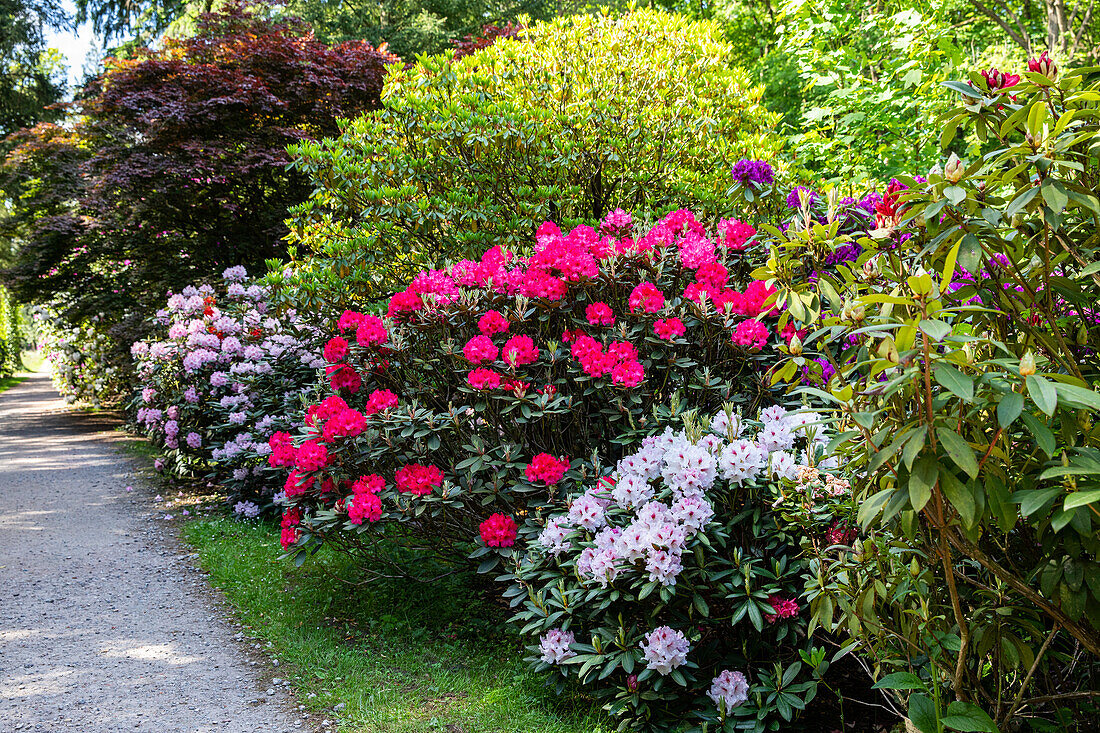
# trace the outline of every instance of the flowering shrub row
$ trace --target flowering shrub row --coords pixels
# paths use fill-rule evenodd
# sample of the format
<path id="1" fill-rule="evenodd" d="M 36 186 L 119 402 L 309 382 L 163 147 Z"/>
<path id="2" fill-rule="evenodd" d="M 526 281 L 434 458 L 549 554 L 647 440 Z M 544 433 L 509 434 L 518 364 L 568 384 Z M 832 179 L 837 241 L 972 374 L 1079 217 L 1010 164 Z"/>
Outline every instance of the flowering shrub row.
<path id="1" fill-rule="evenodd" d="M 821 492 L 849 494 L 849 483 L 821 471 L 838 463 L 824 454 L 828 438 L 811 412 L 789 413 L 779 406 L 762 410 L 759 421 L 745 419 L 729 406 L 702 422 L 688 417 L 686 430 L 666 430 L 643 440 L 639 448 L 619 460 L 612 475 L 588 482 L 585 491 L 573 497 L 565 511 L 525 522 L 526 551 L 512 552 L 509 597 L 521 609 L 513 620 L 538 641 L 530 661 L 538 668 L 581 680 L 635 729 L 676 730 L 686 721 L 708 722 L 720 730 L 766 730 L 780 720 L 791 721 L 816 693 L 817 682 L 828 666 L 807 635 L 807 618 L 800 612 L 808 568 L 799 551 L 802 531 L 784 521 L 774 508 L 786 498 L 815 502 Z M 824 525 L 809 529 L 824 538 L 830 528 Z"/>
<path id="2" fill-rule="evenodd" d="M 689 391 L 693 404 L 712 412 L 726 401 L 747 407 L 772 402 L 765 375 L 772 347 L 785 340 L 776 330 L 777 311 L 767 303 L 771 291 L 748 276 L 755 229 L 737 220 L 723 220 L 712 237 L 688 210 L 673 212 L 653 226 L 636 231 L 630 214 L 616 210 L 602 222 L 600 230 L 581 226 L 566 234 L 549 222 L 539 229 L 534 253 L 526 259 L 498 247 L 488 250 L 479 261 L 463 260 L 444 270 L 424 271 L 390 301 L 385 317 L 346 312 L 323 350 L 332 395 L 308 409 L 302 430 L 273 438 L 271 463 L 291 469 L 285 492 L 298 523 L 284 535 L 288 545 L 303 549 L 318 537 L 361 547 L 380 535 L 358 517 L 397 522 L 420 541 L 452 552 L 477 538 L 479 526 L 494 512 L 510 515 L 560 499 L 559 482 L 591 474 L 593 449 L 604 451 L 613 435 L 646 434 L 653 408 Z M 377 491 L 356 491 L 366 477 Z M 374 509 L 364 515 L 357 507 L 369 502 Z"/>
<path id="3" fill-rule="evenodd" d="M 40 348 L 50 363 L 54 385 L 67 403 L 81 403 L 99 408 L 116 403 L 120 395 L 125 392 L 126 370 L 115 361 L 115 342 L 95 318 L 76 325 L 66 324 L 55 318 L 47 309 L 37 308 L 33 314 Z"/>
<path id="4" fill-rule="evenodd" d="M 247 284 L 247 274 L 242 266 L 226 269 L 221 287 L 189 287 L 169 297 L 166 308 L 157 313 L 158 338 L 135 343 L 132 349 L 143 388 L 135 404 L 137 424 L 166 452 L 168 470 L 181 475 L 206 475 L 226 487 L 236 512 L 253 517 L 265 506 L 269 506 L 282 481 L 268 465 L 269 437 L 297 422 L 322 365 L 314 329 L 303 324 L 294 311 L 269 312 L 266 290 L 258 284 Z"/>

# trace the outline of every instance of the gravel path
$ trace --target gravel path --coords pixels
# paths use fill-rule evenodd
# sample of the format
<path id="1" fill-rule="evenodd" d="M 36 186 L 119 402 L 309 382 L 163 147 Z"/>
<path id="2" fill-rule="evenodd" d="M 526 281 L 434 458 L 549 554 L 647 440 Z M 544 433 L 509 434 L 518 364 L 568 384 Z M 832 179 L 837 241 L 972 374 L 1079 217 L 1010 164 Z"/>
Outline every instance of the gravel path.
<path id="1" fill-rule="evenodd" d="M 152 731 L 159 733 L 217 731 L 226 733 L 300 731 L 313 727 L 301 720 L 289 695 L 260 681 L 267 664 L 248 657 L 210 590 L 172 547 L 172 531 L 159 529 L 150 519 L 150 494 L 133 478 L 128 460 L 111 445 L 125 440 L 107 416 L 68 411 L 44 375 L 38 375 L 0 395 L 0 729 L 85 732 Z"/>

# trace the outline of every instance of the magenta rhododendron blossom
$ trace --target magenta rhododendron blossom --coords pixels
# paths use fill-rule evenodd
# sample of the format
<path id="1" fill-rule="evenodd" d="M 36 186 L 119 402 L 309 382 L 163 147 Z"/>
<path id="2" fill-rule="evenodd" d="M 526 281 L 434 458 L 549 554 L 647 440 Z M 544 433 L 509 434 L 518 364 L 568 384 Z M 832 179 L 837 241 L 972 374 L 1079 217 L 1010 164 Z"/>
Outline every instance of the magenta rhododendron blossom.
<path id="1" fill-rule="evenodd" d="M 745 347 L 751 350 L 758 351 L 762 349 L 765 345 L 769 336 L 769 332 L 767 326 L 758 321 L 752 320 L 747 320 L 739 323 L 731 337 L 734 344 Z"/>
<path id="2" fill-rule="evenodd" d="M 330 363 L 338 363 L 343 361 L 347 355 L 348 351 L 348 341 L 338 336 L 330 339 L 325 345 L 323 352 L 326 361 Z"/>
<path id="3" fill-rule="evenodd" d="M 498 348 L 487 335 L 479 335 L 471 338 L 463 348 L 463 355 L 471 364 L 481 364 L 495 360 L 499 353 Z"/>
<path id="4" fill-rule="evenodd" d="M 770 623 L 775 623 L 781 619 L 785 619 L 794 618 L 798 616 L 800 608 L 797 602 L 793 599 L 787 599 L 776 595 L 769 596 L 769 602 L 775 612 L 772 614 L 765 614 L 765 619 Z"/>
<path id="5" fill-rule="evenodd" d="M 419 496 L 431 493 L 433 489 L 442 486 L 443 476 L 442 471 L 434 465 L 409 464 L 397 470 L 394 478 L 399 491 Z"/>
<path id="6" fill-rule="evenodd" d="M 381 318 L 372 315 L 362 317 L 356 329 L 356 340 L 359 345 L 367 347 L 385 343 L 389 337 L 388 332 Z"/>
<path id="7" fill-rule="evenodd" d="M 499 333 L 506 333 L 509 329 L 509 322 L 507 318 L 497 310 L 489 310 L 478 320 L 478 327 L 480 331 L 484 336 L 489 337 Z"/>
<path id="8" fill-rule="evenodd" d="M 654 325 L 654 331 L 655 335 L 662 339 L 671 341 L 674 338 L 682 336 L 686 333 L 686 328 L 680 319 L 674 317 L 656 321 Z"/>
<path id="9" fill-rule="evenodd" d="M 615 322 L 614 314 L 611 308 L 607 303 L 601 302 L 597 302 L 587 305 L 585 311 L 585 315 L 589 324 L 593 326 L 613 326 Z"/>
<path id="10" fill-rule="evenodd" d="M 366 415 L 370 415 L 397 407 L 400 402 L 396 394 L 389 390 L 376 390 L 372 392 L 364 406 L 363 411 Z"/>
<path id="11" fill-rule="evenodd" d="M 518 532 L 517 524 L 512 517 L 501 513 L 495 513 L 479 525 L 480 536 L 488 547 L 512 547 L 515 543 Z"/>
<path id="12" fill-rule="evenodd" d="M 476 368 L 467 376 L 467 382 L 470 387 L 479 390 L 488 390 L 495 389 L 501 386 L 501 375 L 489 369 L 483 368 Z"/>
<path id="13" fill-rule="evenodd" d="M 636 311 L 640 309 L 648 313 L 655 313 L 660 311 L 664 307 L 665 299 L 663 294 L 652 282 L 642 282 L 634 288 L 629 297 L 629 307 L 632 312 Z"/>
<path id="14" fill-rule="evenodd" d="M 501 351 L 502 359 L 508 364 L 513 367 L 534 363 L 538 358 L 539 353 L 531 337 L 526 335 L 517 335 L 508 340 Z"/>
<path id="15" fill-rule="evenodd" d="M 526 479 L 533 483 L 542 483 L 548 485 L 554 485 L 561 480 L 570 466 L 569 459 L 559 459 L 547 453 L 541 453 L 533 457 L 525 470 Z"/>

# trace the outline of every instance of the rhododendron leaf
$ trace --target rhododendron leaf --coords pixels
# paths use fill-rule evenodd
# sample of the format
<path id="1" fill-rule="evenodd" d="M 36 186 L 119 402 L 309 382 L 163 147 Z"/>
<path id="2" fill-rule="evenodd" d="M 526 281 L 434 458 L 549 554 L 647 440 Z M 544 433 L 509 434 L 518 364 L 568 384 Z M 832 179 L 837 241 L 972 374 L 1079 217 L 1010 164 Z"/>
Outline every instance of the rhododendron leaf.
<path id="1" fill-rule="evenodd" d="M 1046 379 L 1038 375 L 1033 374 L 1026 377 L 1026 383 L 1029 395 L 1040 410 L 1049 416 L 1053 416 L 1054 412 L 1057 407 L 1057 392 L 1053 384 Z"/>
<path id="2" fill-rule="evenodd" d="M 1100 410 L 1100 392 L 1060 382 L 1054 382 L 1054 387 L 1062 403 L 1074 408 Z"/>
<path id="3" fill-rule="evenodd" d="M 1064 187 L 1060 182 L 1054 181 L 1043 185 L 1041 189 L 1043 198 L 1048 207 L 1057 214 L 1062 212 L 1068 203 L 1069 197 Z"/>
<path id="4" fill-rule="evenodd" d="M 1045 424 L 1029 412 L 1025 411 L 1021 414 L 1021 418 L 1036 441 L 1039 446 L 1048 457 L 1052 457 L 1055 453 L 1055 448 L 1056 444 L 1054 435 Z"/>
<path id="5" fill-rule="evenodd" d="M 939 427 L 936 431 L 936 435 L 952 460 L 956 465 L 967 473 L 972 478 L 976 477 L 979 469 L 972 447 L 957 433 L 947 427 Z"/>
<path id="6" fill-rule="evenodd" d="M 927 504 L 937 480 L 940 469 L 939 464 L 935 457 L 926 454 L 916 461 L 910 474 L 908 484 L 908 492 L 911 505 L 915 511 L 919 511 Z"/>
<path id="7" fill-rule="evenodd" d="M 901 690 L 927 690 L 927 684 L 916 674 L 909 672 L 896 672 L 884 676 L 871 687 L 874 689 Z"/>
<path id="8" fill-rule="evenodd" d="M 963 525 L 969 528 L 973 527 L 977 518 L 976 511 L 976 505 L 973 493 L 969 485 L 962 483 L 952 472 L 941 472 L 940 477 L 940 485 L 945 496 L 958 513 Z"/>
<path id="9" fill-rule="evenodd" d="M 1100 501 L 1100 488 L 1086 491 L 1078 491 L 1071 494 L 1065 499 L 1064 505 L 1064 509 L 1068 511 L 1075 508 L 1095 503 Z M 1100 475 L 1100 470 L 1094 472 Z"/>
<path id="10" fill-rule="evenodd" d="M 999 402 L 997 406 L 997 416 L 999 425 L 1003 428 L 1008 428 L 1019 416 L 1023 408 L 1025 400 L 1023 396 L 1016 392 L 1012 392 L 1005 395 Z"/>
<path id="11" fill-rule="evenodd" d="M 1046 489 L 1035 489 L 1015 492 L 1012 496 L 1012 500 L 1019 503 L 1021 516 L 1028 517 L 1052 502 L 1055 497 L 1063 493 L 1064 489 L 1060 487 Z"/>
<path id="12" fill-rule="evenodd" d="M 1039 191 L 1039 187 L 1031 187 L 1015 197 L 1005 209 L 1005 217 L 1010 219 L 1025 208 L 1035 197 Z"/>

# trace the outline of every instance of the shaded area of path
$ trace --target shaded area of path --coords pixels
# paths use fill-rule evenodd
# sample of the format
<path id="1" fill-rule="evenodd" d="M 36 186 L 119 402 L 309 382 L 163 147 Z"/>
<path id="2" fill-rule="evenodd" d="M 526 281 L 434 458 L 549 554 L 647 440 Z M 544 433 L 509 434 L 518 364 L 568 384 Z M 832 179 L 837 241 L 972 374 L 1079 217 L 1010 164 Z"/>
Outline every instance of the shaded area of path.
<path id="1" fill-rule="evenodd" d="M 143 509 L 148 500 L 130 475 L 131 465 L 111 444 L 124 440 L 110 416 L 68 411 L 45 375 L 36 375 L 0 395 L 0 728 L 4 730 L 85 731 L 236 732 L 299 730 L 285 694 L 265 695 L 246 654 L 235 644 L 229 627 L 215 616 L 214 603 L 187 577 L 176 554 L 160 538 Z"/>

